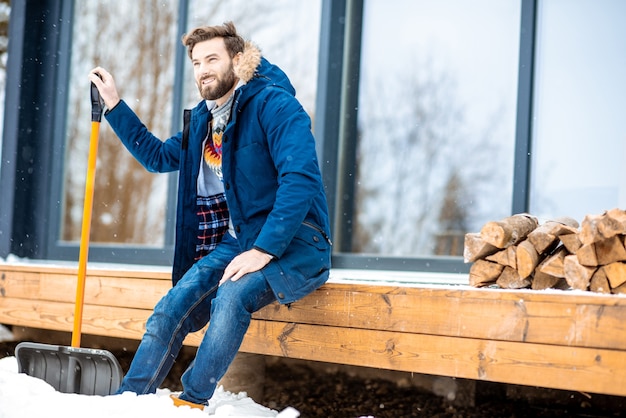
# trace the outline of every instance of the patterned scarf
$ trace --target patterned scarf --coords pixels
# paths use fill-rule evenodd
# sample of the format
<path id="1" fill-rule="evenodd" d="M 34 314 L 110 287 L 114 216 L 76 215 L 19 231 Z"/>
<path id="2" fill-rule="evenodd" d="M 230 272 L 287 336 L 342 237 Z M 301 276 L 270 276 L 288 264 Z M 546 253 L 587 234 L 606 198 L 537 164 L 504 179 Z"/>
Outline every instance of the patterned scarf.
<path id="1" fill-rule="evenodd" d="M 206 163 L 217 176 L 222 180 L 222 140 L 223 134 L 229 119 L 234 96 L 232 94 L 227 101 L 221 106 L 215 108 L 211 111 L 213 116 L 210 125 L 211 140 L 206 139 L 204 150 L 204 159 Z"/>
<path id="2" fill-rule="evenodd" d="M 213 127 L 213 120 L 211 123 L 212 140 L 208 140 L 205 142 L 204 155 L 204 159 L 207 165 L 217 174 L 220 179 L 222 178 L 222 143 L 223 129 L 219 127 Z"/>

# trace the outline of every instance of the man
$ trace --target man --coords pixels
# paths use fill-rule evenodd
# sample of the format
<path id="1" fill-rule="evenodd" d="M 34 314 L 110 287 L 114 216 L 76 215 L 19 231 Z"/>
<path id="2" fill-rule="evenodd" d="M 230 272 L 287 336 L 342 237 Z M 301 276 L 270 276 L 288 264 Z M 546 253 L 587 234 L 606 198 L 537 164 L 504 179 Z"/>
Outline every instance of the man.
<path id="1" fill-rule="evenodd" d="M 192 363 L 182 377 L 183 391 L 178 397 L 173 397 L 175 404 L 202 408 L 207 403 L 237 352 L 249 325 L 252 313 L 274 301 L 285 304 L 298 300 L 323 284 L 329 277 L 330 249 L 328 211 L 308 116 L 295 97 L 295 90 L 284 73 L 261 56 L 258 48 L 238 35 L 231 21 L 223 25 L 196 28 L 182 38 L 193 66 L 195 80 L 203 100 L 192 110 L 185 111 L 183 131 L 163 142 L 150 133 L 119 95 L 111 74 L 99 66 L 90 72 L 89 79 L 96 84 L 108 108 L 105 117 L 124 145 L 151 172 L 179 171 L 178 199 L 172 288 L 157 304 L 146 325 L 146 332 L 118 392 L 153 393 L 166 377 L 187 334 L 209 325 Z"/>

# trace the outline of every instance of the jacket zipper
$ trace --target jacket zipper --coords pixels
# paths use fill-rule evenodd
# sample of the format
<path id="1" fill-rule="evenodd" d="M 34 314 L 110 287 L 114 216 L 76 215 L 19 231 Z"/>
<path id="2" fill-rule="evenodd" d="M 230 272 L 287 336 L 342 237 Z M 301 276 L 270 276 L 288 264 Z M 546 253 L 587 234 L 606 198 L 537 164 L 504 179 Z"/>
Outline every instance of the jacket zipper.
<path id="1" fill-rule="evenodd" d="M 332 242 L 328 236 L 321 228 L 316 225 L 312 223 L 307 221 L 303 221 L 302 224 L 314 229 L 320 233 L 331 246 L 333 245 Z"/>

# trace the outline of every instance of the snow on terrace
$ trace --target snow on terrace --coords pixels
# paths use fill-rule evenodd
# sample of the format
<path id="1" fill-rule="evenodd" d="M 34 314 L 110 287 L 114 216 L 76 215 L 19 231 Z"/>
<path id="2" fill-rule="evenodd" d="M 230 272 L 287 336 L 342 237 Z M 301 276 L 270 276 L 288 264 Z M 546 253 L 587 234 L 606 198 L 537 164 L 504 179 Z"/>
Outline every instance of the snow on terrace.
<path id="1" fill-rule="evenodd" d="M 468 274 L 448 273 L 380 270 L 366 269 L 331 269 L 329 282 L 336 283 L 355 283 L 390 285 L 450 285 L 454 286 L 469 285 Z M 89 262 L 88 269 L 104 269 L 114 271 L 139 271 L 144 272 L 167 273 L 171 272 L 171 266 L 163 266 L 113 263 Z M 0 266 L 4 263 L 14 265 L 37 265 L 51 267 L 63 267 L 68 268 L 76 267 L 77 263 L 73 261 L 43 260 L 33 260 L 26 258 L 21 258 L 14 255 L 10 255 L 5 259 L 0 258 Z"/>
<path id="2" fill-rule="evenodd" d="M 453 288 L 459 290 L 468 289 L 477 290 L 481 289 L 469 285 L 468 273 L 418 272 L 414 271 L 359 269 L 349 269 L 340 268 L 331 270 L 329 283 L 347 283 L 375 285 L 421 287 Z M 127 271 L 164 273 L 168 275 L 171 271 L 171 267 L 163 266 L 94 262 L 89 262 L 88 269 L 104 269 L 112 271 Z M 43 266 L 73 268 L 77 266 L 77 262 L 71 261 L 47 260 L 34 260 L 23 258 L 10 254 L 6 259 L 0 258 L 0 264 L 25 265 L 39 265 Z M 499 292 L 535 293 L 539 292 L 561 294 L 584 294 L 590 296 L 601 296 L 601 294 L 577 290 L 546 289 L 542 290 L 526 289 L 503 289 L 496 287 Z M 490 286 L 482 289 L 494 290 Z M 626 297 L 626 294 L 617 296 Z"/>

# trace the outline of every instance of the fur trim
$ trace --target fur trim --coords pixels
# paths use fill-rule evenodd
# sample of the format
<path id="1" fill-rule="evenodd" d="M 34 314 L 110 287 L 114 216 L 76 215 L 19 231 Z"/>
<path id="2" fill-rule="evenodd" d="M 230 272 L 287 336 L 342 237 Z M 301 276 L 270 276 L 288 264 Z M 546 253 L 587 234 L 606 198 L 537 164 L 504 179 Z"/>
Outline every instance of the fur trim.
<path id="1" fill-rule="evenodd" d="M 261 61 L 261 51 L 258 46 L 250 41 L 246 41 L 243 52 L 239 60 L 239 62 L 234 68 L 235 75 L 241 80 L 246 83 L 250 81 L 253 77 L 257 68 Z"/>

